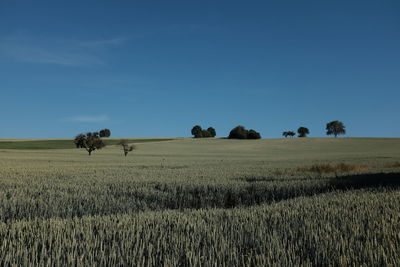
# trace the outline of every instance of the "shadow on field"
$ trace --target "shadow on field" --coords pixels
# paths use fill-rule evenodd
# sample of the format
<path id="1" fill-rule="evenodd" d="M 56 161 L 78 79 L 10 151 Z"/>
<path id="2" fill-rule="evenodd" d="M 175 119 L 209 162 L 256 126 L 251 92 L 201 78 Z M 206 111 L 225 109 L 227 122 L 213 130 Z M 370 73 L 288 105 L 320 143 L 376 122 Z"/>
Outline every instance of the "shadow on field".
<path id="1" fill-rule="evenodd" d="M 331 178 L 291 178 L 287 179 L 281 178 L 269 178 L 257 177 L 239 179 L 247 182 L 247 184 L 235 185 L 231 184 L 219 185 L 199 185 L 171 186 L 158 184 L 155 188 L 168 196 L 167 200 L 163 202 L 164 208 L 175 209 L 188 208 L 192 209 L 209 208 L 231 208 L 241 206 L 249 206 L 270 203 L 305 196 L 311 196 L 338 190 L 369 189 L 377 188 L 378 190 L 393 189 L 400 188 L 400 173 L 377 173 L 373 174 L 349 175 Z"/>
<path id="2" fill-rule="evenodd" d="M 239 207 L 245 207 L 276 202 L 301 197 L 313 196 L 334 191 L 348 191 L 362 189 L 377 191 L 396 190 L 400 189 L 400 173 L 377 173 L 371 174 L 349 175 L 331 178 L 318 177 L 301 178 L 297 179 L 291 178 L 243 177 L 239 181 L 227 181 L 219 183 L 180 183 L 146 182 L 140 183 L 136 182 L 105 184 L 96 185 L 92 187 L 82 187 L 77 190 L 76 186 L 70 187 L 61 186 L 55 187 L 40 186 L 22 190 L 20 187 L 0 188 L 0 222 L 25 219 L 58 217 L 65 218 L 99 215 L 123 214 L 149 210 L 182 209 L 230 208 Z"/>
<path id="3" fill-rule="evenodd" d="M 338 176 L 329 180 L 330 185 L 335 189 L 342 190 L 346 190 L 368 188 L 378 188 L 383 187 L 396 188 L 400 188 L 400 173 L 375 173 L 373 174 L 347 175 L 348 176 Z"/>
<path id="4" fill-rule="evenodd" d="M 400 189 L 400 173 L 372 173 L 368 174 L 346 175 L 331 178 L 321 177 L 285 178 L 251 177 L 241 178 L 240 180 L 248 182 L 249 185 L 239 190 L 226 190 L 224 198 L 224 207 L 247 206 L 268 203 L 275 201 L 280 201 L 303 196 L 309 196 L 321 194 L 339 190 L 346 191 L 360 189 Z"/>

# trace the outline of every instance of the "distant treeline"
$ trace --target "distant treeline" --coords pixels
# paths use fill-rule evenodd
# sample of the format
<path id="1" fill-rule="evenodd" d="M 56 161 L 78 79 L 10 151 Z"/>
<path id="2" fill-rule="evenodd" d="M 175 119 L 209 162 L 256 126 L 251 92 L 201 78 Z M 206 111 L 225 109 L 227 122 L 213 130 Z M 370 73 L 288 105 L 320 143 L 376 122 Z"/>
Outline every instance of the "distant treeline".
<path id="1" fill-rule="evenodd" d="M 247 130 L 244 126 L 238 125 L 230 131 L 228 138 L 231 139 L 260 139 L 261 137 L 260 133 L 253 129 Z M 342 122 L 336 120 L 330 122 L 326 124 L 326 135 L 333 135 L 336 137 L 339 135 L 343 135 L 346 133 L 345 126 Z M 192 128 L 191 133 L 195 138 L 199 138 L 216 137 L 216 130 L 212 127 L 210 127 L 206 130 L 202 129 L 202 126 L 197 125 Z M 306 127 L 302 126 L 297 129 L 298 137 L 306 137 L 310 134 L 310 130 Z M 293 137 L 297 134 L 293 131 L 285 131 L 281 134 L 286 138 L 289 137 Z"/>
<path id="2" fill-rule="evenodd" d="M 74 143 L 77 148 L 84 148 L 90 156 L 93 151 L 98 150 L 106 146 L 106 144 L 102 138 L 107 138 L 111 136 L 111 131 L 108 129 L 104 129 L 97 132 L 92 132 L 82 133 L 76 136 L 74 140 Z M 244 126 L 238 125 L 230 131 L 228 138 L 231 139 L 260 139 L 261 137 L 260 133 L 253 129 L 247 130 Z M 195 125 L 191 130 L 191 134 L 196 138 L 208 138 L 217 136 L 215 128 L 211 127 L 204 129 L 199 125 Z M 336 136 L 341 135 L 346 133 L 344 124 L 338 120 L 332 121 L 326 124 L 326 134 Z M 129 145 L 129 141 L 122 140 L 117 144 L 121 146 L 125 156 L 131 151 L 135 149 L 135 146 Z M 302 126 L 297 129 L 298 137 L 306 137 L 310 132 L 308 128 Z M 295 137 L 295 131 L 285 131 L 281 134 L 285 137 Z"/>

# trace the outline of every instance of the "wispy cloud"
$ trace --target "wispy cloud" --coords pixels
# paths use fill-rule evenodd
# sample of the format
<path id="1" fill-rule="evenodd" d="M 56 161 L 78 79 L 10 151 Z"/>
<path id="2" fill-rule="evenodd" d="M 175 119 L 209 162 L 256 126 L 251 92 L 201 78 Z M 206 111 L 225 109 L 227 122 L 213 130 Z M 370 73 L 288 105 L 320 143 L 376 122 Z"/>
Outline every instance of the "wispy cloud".
<path id="1" fill-rule="evenodd" d="M 77 116 L 69 117 L 63 119 L 62 121 L 71 122 L 78 122 L 76 123 L 87 122 L 92 123 L 109 121 L 110 120 L 108 116 L 106 115 L 93 115 L 95 116 L 87 115 L 81 115 Z"/>
<path id="2" fill-rule="evenodd" d="M 113 39 L 100 40 L 92 41 L 85 41 L 80 43 L 81 46 L 92 47 L 101 47 L 115 45 L 120 45 L 126 42 L 127 40 L 127 38 L 115 38 Z"/>
<path id="3" fill-rule="evenodd" d="M 11 59 L 18 62 L 38 63 L 53 64 L 67 66 L 97 66 L 106 65 L 98 50 L 100 48 L 104 49 L 109 47 L 123 44 L 126 40 L 126 38 L 118 38 L 90 41 L 74 40 L 70 40 L 50 38 L 33 38 L 19 35 L 5 38 L 0 38 L 0 56 Z"/>
<path id="4" fill-rule="evenodd" d="M 104 62 L 97 56 L 82 52 L 60 51 L 56 49 L 45 48 L 23 44 L 0 44 L 0 53 L 5 56 L 19 62 L 37 63 L 41 63 L 54 64 L 68 66 L 83 66 L 104 65 Z"/>

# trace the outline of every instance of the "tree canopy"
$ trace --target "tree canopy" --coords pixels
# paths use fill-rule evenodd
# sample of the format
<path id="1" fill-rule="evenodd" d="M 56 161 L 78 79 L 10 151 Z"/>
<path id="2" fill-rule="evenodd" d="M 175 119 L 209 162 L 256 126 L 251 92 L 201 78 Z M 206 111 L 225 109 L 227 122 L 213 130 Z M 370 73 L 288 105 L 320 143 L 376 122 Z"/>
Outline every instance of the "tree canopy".
<path id="1" fill-rule="evenodd" d="M 333 135 L 336 137 L 339 135 L 343 135 L 346 133 L 345 126 L 343 123 L 337 120 L 333 121 L 332 121 L 328 123 L 327 122 L 326 128 L 327 132 L 325 133 L 328 135 Z"/>
<path id="2" fill-rule="evenodd" d="M 74 140 L 74 143 L 77 148 L 83 148 L 88 152 L 89 156 L 90 156 L 93 151 L 98 150 L 106 146 L 106 145 L 101 138 L 102 134 L 98 132 L 88 132 L 84 134 L 83 133 L 76 136 Z M 103 131 L 103 134 L 109 135 L 106 137 L 109 137 L 111 133 L 110 130 L 106 129 L 104 129 L 109 131 L 105 133 Z"/>
<path id="3" fill-rule="evenodd" d="M 192 128 L 191 132 L 194 137 L 194 138 L 198 138 L 215 137 L 216 135 L 216 131 L 213 127 L 209 127 L 206 131 L 204 128 L 203 130 L 201 126 L 197 125 Z"/>
<path id="4" fill-rule="evenodd" d="M 261 137 L 260 133 L 252 129 L 248 130 L 244 128 L 246 127 L 239 125 L 238 125 L 230 131 L 230 133 L 228 137 L 230 139 L 260 139 Z"/>
<path id="5" fill-rule="evenodd" d="M 111 135 L 111 131 L 108 129 L 101 129 L 99 133 L 100 137 L 110 137 Z"/>
<path id="6" fill-rule="evenodd" d="M 304 127 L 299 127 L 297 131 L 298 133 L 298 137 L 305 137 L 310 133 L 308 128 Z"/>

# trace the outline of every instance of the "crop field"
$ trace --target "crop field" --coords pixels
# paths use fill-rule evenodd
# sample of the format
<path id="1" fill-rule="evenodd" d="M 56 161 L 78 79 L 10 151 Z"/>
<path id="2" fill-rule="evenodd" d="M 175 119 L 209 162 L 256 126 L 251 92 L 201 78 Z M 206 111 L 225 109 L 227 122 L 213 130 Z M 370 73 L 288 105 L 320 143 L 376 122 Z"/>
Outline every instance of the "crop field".
<path id="1" fill-rule="evenodd" d="M 85 150 L 73 148 L 72 140 L 64 140 L 56 145 L 53 140 L 31 141 L 0 141 L 0 266 L 109 266 L 118 265 L 153 266 L 394 266 L 400 266 L 400 138 L 295 138 L 291 139 L 236 140 L 218 139 L 147 139 L 141 142 L 129 140 L 137 146 L 126 158 L 114 139 L 107 147 L 88 156 Z"/>
<path id="2" fill-rule="evenodd" d="M 71 140 L 67 139 L 57 139 L 41 140 L 30 139 L 26 140 L 0 140 L 0 149 L 12 149 L 29 150 L 33 150 L 37 149 L 41 150 L 46 149 L 70 149 L 75 148 L 74 144 Z M 168 141 L 173 139 L 165 138 L 138 138 L 134 139 L 126 139 L 133 143 L 141 143 L 163 141 Z M 104 141 L 108 145 L 116 145 L 121 139 L 108 138 Z"/>

